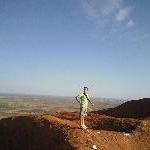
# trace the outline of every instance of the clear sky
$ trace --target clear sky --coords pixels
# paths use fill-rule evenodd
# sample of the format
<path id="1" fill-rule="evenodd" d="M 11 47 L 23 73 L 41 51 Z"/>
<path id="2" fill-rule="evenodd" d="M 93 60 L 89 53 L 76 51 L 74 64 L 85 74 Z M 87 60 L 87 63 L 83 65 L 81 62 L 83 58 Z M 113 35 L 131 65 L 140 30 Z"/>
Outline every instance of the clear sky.
<path id="1" fill-rule="evenodd" d="M 91 95 L 98 97 L 127 98 L 133 98 L 150 97 L 150 0 L 0 0 L 0 93 L 15 93 L 41 94 L 58 95 L 67 95 L 69 96 L 76 95 L 83 86 L 89 86 Z"/>

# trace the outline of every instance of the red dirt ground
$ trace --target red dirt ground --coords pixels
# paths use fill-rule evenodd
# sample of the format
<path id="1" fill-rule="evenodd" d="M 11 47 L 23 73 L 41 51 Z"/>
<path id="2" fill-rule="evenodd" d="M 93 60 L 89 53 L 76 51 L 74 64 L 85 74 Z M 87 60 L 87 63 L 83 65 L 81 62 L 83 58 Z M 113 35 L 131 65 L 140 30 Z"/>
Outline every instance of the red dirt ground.
<path id="1" fill-rule="evenodd" d="M 146 116 L 147 117 L 141 118 L 136 117 L 130 118 L 121 118 L 112 116 L 107 113 L 100 114 L 99 112 L 90 112 L 86 119 L 86 123 L 89 128 L 87 130 L 83 130 L 79 128 L 79 112 L 60 112 L 62 113 L 57 113 L 50 115 L 49 114 L 40 116 L 31 116 L 13 117 L 0 120 L 0 150 L 61 150 L 73 150 L 71 149 L 80 150 L 92 150 L 94 145 L 96 145 L 97 149 L 102 150 L 112 150 L 110 149 L 119 150 L 150 150 L 150 118 Z"/>

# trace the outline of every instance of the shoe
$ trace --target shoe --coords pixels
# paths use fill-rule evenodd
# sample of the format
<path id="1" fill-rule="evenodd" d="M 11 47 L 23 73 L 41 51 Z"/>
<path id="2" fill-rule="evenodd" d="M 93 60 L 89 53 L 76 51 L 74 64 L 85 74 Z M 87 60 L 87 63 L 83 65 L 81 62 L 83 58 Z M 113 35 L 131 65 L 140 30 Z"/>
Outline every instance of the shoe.
<path id="1" fill-rule="evenodd" d="M 83 125 L 80 126 L 81 128 L 86 130 L 87 128 L 87 126 Z"/>

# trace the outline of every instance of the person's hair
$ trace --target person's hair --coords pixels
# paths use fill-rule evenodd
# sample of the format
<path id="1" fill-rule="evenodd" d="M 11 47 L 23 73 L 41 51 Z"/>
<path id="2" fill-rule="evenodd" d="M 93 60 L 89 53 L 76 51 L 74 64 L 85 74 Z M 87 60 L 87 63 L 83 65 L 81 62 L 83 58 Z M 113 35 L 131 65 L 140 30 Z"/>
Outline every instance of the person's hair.
<path id="1" fill-rule="evenodd" d="M 86 88 L 88 91 L 88 87 L 84 87 L 84 91 Z"/>

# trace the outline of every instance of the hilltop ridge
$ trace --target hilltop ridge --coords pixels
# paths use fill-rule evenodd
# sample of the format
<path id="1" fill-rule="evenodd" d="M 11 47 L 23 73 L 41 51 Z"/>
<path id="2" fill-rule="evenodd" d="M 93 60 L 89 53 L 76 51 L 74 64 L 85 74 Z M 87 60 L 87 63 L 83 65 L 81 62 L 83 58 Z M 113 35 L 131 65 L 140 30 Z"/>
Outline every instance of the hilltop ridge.
<path id="1" fill-rule="evenodd" d="M 141 150 L 150 149 L 150 143 L 148 142 L 150 139 L 150 121 L 148 113 L 145 113 L 145 117 L 142 113 L 142 117 L 137 114 L 131 115 L 128 117 L 125 115 L 118 115 L 120 110 L 120 114 L 122 114 L 127 111 L 121 109 L 129 108 L 132 106 L 132 111 L 129 109 L 130 115 L 134 108 L 138 112 L 137 106 L 142 103 L 141 108 L 146 109 L 149 103 L 149 99 L 143 99 L 135 101 L 130 101 L 108 110 L 90 112 L 86 119 L 86 124 L 90 127 L 86 130 L 81 130 L 79 127 L 79 112 L 60 112 L 51 114 L 28 116 L 23 116 L 4 118 L 0 120 L 0 149 L 3 150 L 42 150 L 40 149 L 47 150 L 88 150 L 93 149 L 93 145 L 95 145 L 97 149 L 104 150 L 108 150 L 112 149 L 119 150 Z M 143 112 L 150 112 L 147 110 L 143 110 Z M 116 116 L 113 114 L 117 112 Z"/>

